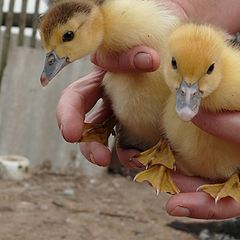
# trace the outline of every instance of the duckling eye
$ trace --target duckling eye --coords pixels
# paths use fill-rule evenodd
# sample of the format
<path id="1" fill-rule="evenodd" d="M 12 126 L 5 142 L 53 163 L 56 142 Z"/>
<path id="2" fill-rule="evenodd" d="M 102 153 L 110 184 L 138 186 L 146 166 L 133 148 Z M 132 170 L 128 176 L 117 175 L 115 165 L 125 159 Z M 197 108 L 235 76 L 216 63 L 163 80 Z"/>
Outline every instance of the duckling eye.
<path id="1" fill-rule="evenodd" d="M 70 31 L 66 32 L 63 36 L 62 40 L 64 41 L 62 42 L 67 42 L 72 41 L 75 35 L 74 32 Z"/>
<path id="2" fill-rule="evenodd" d="M 174 70 L 178 69 L 177 68 L 177 63 L 175 58 L 173 56 L 171 63 Z"/>
<path id="3" fill-rule="evenodd" d="M 210 66 L 207 71 L 207 74 L 210 75 L 213 71 L 215 67 L 215 63 L 214 63 L 211 65 Z"/>

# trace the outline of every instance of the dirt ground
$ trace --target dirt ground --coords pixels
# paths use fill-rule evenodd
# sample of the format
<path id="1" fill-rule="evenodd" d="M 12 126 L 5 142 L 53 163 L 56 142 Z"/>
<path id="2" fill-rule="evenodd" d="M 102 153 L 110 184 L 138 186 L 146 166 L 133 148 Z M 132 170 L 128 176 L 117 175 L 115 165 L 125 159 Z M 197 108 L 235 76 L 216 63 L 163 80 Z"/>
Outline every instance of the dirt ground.
<path id="1" fill-rule="evenodd" d="M 81 177 L 74 175 L 58 175 L 51 173 L 44 173 L 36 175 L 30 179 L 22 182 L 4 181 L 0 181 L 0 240 L 49 240 L 57 240 L 65 239 L 74 240 L 89 240 L 93 239 L 100 240 L 135 240 L 139 239 L 154 240 L 193 240 L 197 238 L 194 235 L 176 230 L 166 225 L 177 220 L 176 218 L 169 217 L 164 210 L 164 204 L 168 195 L 161 195 L 157 197 L 153 191 L 148 185 L 138 184 L 133 182 L 127 178 L 105 174 L 96 178 L 85 177 Z M 190 220 L 185 219 L 177 219 L 186 222 Z"/>

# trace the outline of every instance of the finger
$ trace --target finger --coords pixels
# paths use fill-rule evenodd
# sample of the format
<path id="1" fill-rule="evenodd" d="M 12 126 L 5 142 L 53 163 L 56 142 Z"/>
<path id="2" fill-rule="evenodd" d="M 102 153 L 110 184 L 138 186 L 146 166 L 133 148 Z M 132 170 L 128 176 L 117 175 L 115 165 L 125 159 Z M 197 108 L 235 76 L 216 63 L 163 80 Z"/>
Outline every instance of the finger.
<path id="1" fill-rule="evenodd" d="M 211 183 L 209 179 L 205 179 L 197 177 L 189 177 L 176 172 L 172 172 L 172 176 L 173 180 L 176 184 L 182 193 L 183 192 L 196 192 L 196 190 L 202 185 Z"/>
<path id="2" fill-rule="evenodd" d="M 121 162 L 122 165 L 128 168 L 142 168 L 143 166 L 142 164 L 137 161 L 134 157 L 135 155 L 139 154 L 139 151 L 134 149 L 130 149 L 128 150 L 118 147 L 117 147 L 116 151 L 120 162 Z"/>
<path id="3" fill-rule="evenodd" d="M 197 192 L 195 193 L 182 193 L 172 196 L 167 203 L 166 209 L 169 214 L 173 216 L 183 217 L 187 217 L 199 219 L 225 219 L 235 217 L 240 215 L 240 204 L 234 200 L 230 198 L 225 198 L 220 200 L 216 205 L 214 199 L 207 194 L 203 192 Z"/>
<path id="4" fill-rule="evenodd" d="M 57 114 L 56 112 L 58 124 L 62 132 L 62 134 L 66 141 L 71 142 L 78 142 L 82 134 L 85 115 L 85 113 L 89 111 L 95 104 L 102 95 L 101 83 L 105 73 L 102 69 L 96 67 L 93 72 L 72 84 L 67 88 L 63 92 L 58 104 L 57 109 Z"/>
<path id="5" fill-rule="evenodd" d="M 113 72 L 118 71 L 116 72 L 123 71 L 135 71 L 148 72 L 152 72 L 158 69 L 160 64 L 160 58 L 158 53 L 153 49 L 143 46 L 137 46 L 124 53 L 111 55 L 106 56 L 98 52 L 92 57 L 92 62 L 97 65 L 109 71 Z"/>
<path id="6" fill-rule="evenodd" d="M 111 161 L 111 152 L 107 147 L 102 144 L 95 142 L 89 142 L 87 143 L 80 143 L 80 150 L 87 160 L 99 166 L 103 166 L 104 167 L 109 165 Z"/>
<path id="7" fill-rule="evenodd" d="M 109 165 L 111 161 L 111 152 L 108 147 L 105 146 L 96 142 L 81 142 L 80 145 L 80 149 L 82 153 L 86 159 L 94 164 L 104 167 Z M 93 123 L 101 123 L 103 122 L 112 115 L 110 104 L 108 100 L 104 99 L 98 109 L 88 116 L 86 118 L 86 122 Z"/>
<path id="8" fill-rule="evenodd" d="M 111 108 L 111 104 L 109 100 L 105 98 L 104 98 L 100 104 L 97 110 L 94 111 L 86 116 L 85 122 L 90 123 L 102 123 L 113 115 L 113 112 Z"/>
<path id="9" fill-rule="evenodd" d="M 240 112 L 232 112 L 216 113 L 212 113 L 201 110 L 193 120 L 193 123 L 197 125 L 198 127 L 211 134 L 215 136 L 231 142 L 236 144 L 240 144 Z"/>

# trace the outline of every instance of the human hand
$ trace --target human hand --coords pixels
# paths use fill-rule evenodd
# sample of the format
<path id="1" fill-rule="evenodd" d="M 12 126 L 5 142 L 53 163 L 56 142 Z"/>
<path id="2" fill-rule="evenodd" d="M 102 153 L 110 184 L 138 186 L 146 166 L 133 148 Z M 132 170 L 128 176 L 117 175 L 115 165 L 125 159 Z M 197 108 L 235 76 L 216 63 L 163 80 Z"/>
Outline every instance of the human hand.
<path id="1" fill-rule="evenodd" d="M 238 112 L 232 112 L 212 113 L 201 110 L 200 111 L 193 120 L 192 122 L 200 128 L 210 134 L 236 144 L 240 144 L 240 113 Z"/>
<path id="2" fill-rule="evenodd" d="M 102 79 L 105 73 L 101 70 L 97 69 L 91 74 L 74 83 L 64 91 L 58 105 L 57 116 L 59 126 L 65 139 L 70 142 L 75 142 L 79 140 L 81 136 L 83 128 L 83 122 L 85 117 L 85 113 L 89 111 L 94 106 L 98 99 L 102 97 L 102 92 L 100 89 Z M 93 63 L 97 64 L 107 70 L 114 71 L 153 71 L 158 68 L 160 62 L 160 58 L 154 50 L 141 46 L 139 46 L 123 54 L 112 57 L 106 56 L 102 56 L 97 53 L 92 59 Z M 111 155 L 109 149 L 104 146 L 97 143 L 81 143 L 80 146 L 83 153 L 88 160 L 100 166 L 107 166 L 110 162 Z M 99 110 L 99 111 L 90 116 L 86 121 L 93 122 L 103 122 L 110 114 L 110 109 L 108 104 L 104 101 Z M 121 162 L 130 167 L 138 167 L 134 162 L 128 160 L 138 152 L 134 150 L 123 151 L 125 150 L 118 148 L 118 152 Z M 173 0 L 169 2 L 179 15 L 184 16 L 186 19 L 189 14 L 184 7 L 180 5 L 181 1 Z M 196 119 L 195 123 L 199 125 L 205 121 L 203 121 Z M 188 193 L 185 193 L 186 200 Z M 193 217 L 198 217 L 195 215 L 190 215 Z"/>
<path id="3" fill-rule="evenodd" d="M 166 205 L 166 209 L 169 215 L 180 217 L 187 217 L 199 219 L 225 219 L 240 216 L 240 204 L 231 198 L 226 198 L 222 199 L 216 204 L 214 199 L 211 196 L 204 192 L 196 192 L 198 187 L 204 184 L 208 184 L 209 180 L 199 178 L 195 177 L 189 177 L 176 173 L 172 175 L 174 181 L 182 192 L 178 194 L 171 196 Z"/>
<path id="4" fill-rule="evenodd" d="M 68 142 L 75 142 L 79 140 L 82 134 L 85 115 L 95 104 L 102 96 L 102 93 L 100 89 L 101 82 L 104 76 L 103 70 L 95 69 L 94 72 L 80 80 L 73 83 L 63 92 L 57 108 L 57 120 L 63 136 Z M 148 72 L 155 71 L 160 66 L 160 58 L 157 52 L 154 50 L 144 46 L 137 46 L 132 49 L 124 53 L 113 56 L 107 56 L 103 55 L 98 52 L 92 57 L 92 62 L 100 67 L 109 71 L 127 71 Z M 82 152 L 89 161 L 101 166 L 107 166 L 110 162 L 110 151 L 103 145 L 96 143 L 81 143 L 80 146 Z M 105 101 L 104 101 L 99 110 L 88 117 L 87 122 L 98 123 L 104 121 L 109 115 L 110 110 Z M 185 13 L 182 7 L 173 0 L 168 2 L 170 8 L 174 10 L 179 16 L 185 16 Z M 130 165 L 134 165 L 131 162 Z"/>
<path id="5" fill-rule="evenodd" d="M 205 180 L 198 178 L 192 178 L 177 174 L 175 178 L 176 183 L 183 192 L 183 193 L 171 197 L 167 204 L 167 210 L 170 215 L 179 216 L 183 216 L 195 218 L 206 219 L 212 218 L 213 219 L 223 219 L 238 216 L 240 215 L 240 205 L 234 200 L 227 198 L 222 200 L 216 205 L 213 199 L 207 194 L 203 192 L 196 192 L 197 187 L 207 182 Z M 205 131 L 211 134 L 236 144 L 240 144 L 240 136 L 239 132 L 240 126 L 239 113 L 227 113 L 215 114 L 202 111 L 193 119 L 193 123 Z M 136 152 L 132 150 L 125 151 L 122 149 L 118 150 L 121 162 L 129 167 L 138 167 L 133 162 L 129 161 Z M 223 25 L 226 24 L 218 20 L 214 22 L 234 32 L 235 29 L 231 26 Z M 223 211 L 227 208 L 230 211 Z M 190 187 L 189 183 L 192 184 Z"/>
<path id="6" fill-rule="evenodd" d="M 210 180 L 194 177 L 188 177 L 178 173 L 173 173 L 173 179 L 181 191 L 181 193 L 170 197 L 166 205 L 166 209 L 169 214 L 173 216 L 194 218 L 201 219 L 225 219 L 240 216 L 240 204 L 231 198 L 227 198 L 221 199 L 216 205 L 214 200 L 211 196 L 204 192 L 196 192 L 198 187 L 204 184 L 208 184 Z M 226 112 L 217 114 L 206 112 L 201 110 L 197 116 L 193 120 L 194 124 L 211 134 L 236 144 L 240 144 L 240 117 L 238 112 Z M 129 167 L 138 167 L 136 163 L 128 160 L 138 152 L 131 150 L 118 149 L 119 156 L 122 163 Z"/>
<path id="7" fill-rule="evenodd" d="M 240 216 L 240 204 L 234 200 L 230 198 L 226 198 L 222 199 L 216 204 L 213 198 L 206 193 L 202 192 L 196 192 L 197 188 L 202 185 L 209 183 L 204 179 L 193 177 L 188 177 L 178 174 L 173 174 L 173 178 L 176 183 L 180 189 L 181 193 L 171 197 L 168 201 L 166 207 L 167 212 L 171 215 L 175 216 L 196 218 L 203 219 L 223 219 L 235 217 Z M 236 112 L 226 112 L 217 114 L 208 112 L 201 110 L 197 116 L 193 119 L 193 123 L 208 133 L 221 138 L 225 140 L 236 144 L 240 144 L 240 139 L 239 135 L 240 131 L 240 113 Z"/>
<path id="8" fill-rule="evenodd" d="M 101 81 L 105 74 L 105 71 L 99 68 L 95 68 L 90 74 L 73 83 L 68 87 L 64 90 L 59 101 L 57 109 L 57 119 L 59 127 L 63 136 L 66 141 L 74 143 L 79 141 L 81 138 L 83 130 L 85 118 L 85 114 L 91 110 L 96 103 L 102 96 Z M 102 165 L 108 165 L 110 160 L 110 153 L 108 149 L 104 146 L 97 143 L 91 143 L 91 147 L 95 148 L 95 152 L 94 156 L 90 151 L 85 150 L 85 155 L 88 160 L 92 162 L 97 164 L 102 158 Z M 103 100 L 98 112 L 94 116 L 90 116 L 92 122 L 98 123 L 103 121 L 107 116 L 111 115 L 111 110 L 106 100 Z M 100 145 L 100 151 L 98 146 L 98 145 Z"/>
<path id="9" fill-rule="evenodd" d="M 111 116 L 112 112 L 108 101 L 104 99 L 99 109 L 91 114 L 85 120 L 85 114 L 90 111 L 99 99 L 103 97 L 101 86 L 102 80 L 105 74 L 105 71 L 98 67 L 94 69 L 92 73 L 73 83 L 67 88 L 63 92 L 59 101 L 57 109 L 57 121 L 62 134 L 65 140 L 69 142 L 78 142 L 80 139 L 83 131 L 84 121 L 92 123 L 101 123 Z M 159 55 L 152 49 L 142 46 L 137 46 L 125 53 L 111 57 L 98 55 L 98 53 L 92 58 L 92 62 L 96 63 L 110 71 L 139 71 L 150 72 L 155 70 L 159 67 L 160 61 Z M 107 147 L 99 143 L 93 142 L 88 143 L 80 143 L 80 149 L 84 156 L 91 162 L 100 166 L 109 166 L 111 159 L 111 152 Z"/>

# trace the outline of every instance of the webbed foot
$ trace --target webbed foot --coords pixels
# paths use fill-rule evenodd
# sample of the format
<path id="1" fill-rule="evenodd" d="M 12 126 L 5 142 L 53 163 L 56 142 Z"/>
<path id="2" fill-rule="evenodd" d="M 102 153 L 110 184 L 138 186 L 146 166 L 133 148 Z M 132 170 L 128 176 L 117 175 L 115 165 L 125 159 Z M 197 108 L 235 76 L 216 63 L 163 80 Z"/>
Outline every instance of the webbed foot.
<path id="1" fill-rule="evenodd" d="M 160 164 L 168 168 L 169 169 L 174 169 L 175 162 L 175 158 L 168 144 L 165 140 L 161 139 L 158 143 L 158 144 L 151 148 L 133 157 L 136 159 L 142 164 L 147 167 L 155 165 Z"/>
<path id="2" fill-rule="evenodd" d="M 170 172 L 174 168 L 175 162 L 175 158 L 168 144 L 165 140 L 160 140 L 158 144 L 151 148 L 141 153 L 134 157 L 142 164 L 148 168 L 135 176 L 135 181 L 140 182 L 146 181 L 150 183 L 156 191 L 157 193 L 162 192 L 166 192 L 171 194 L 175 194 L 180 192 L 178 188 L 173 181 Z"/>
<path id="3" fill-rule="evenodd" d="M 238 174 L 233 174 L 225 183 L 215 184 L 208 184 L 200 186 L 197 190 L 197 191 L 201 190 L 207 193 L 212 196 L 215 200 L 216 204 L 220 199 L 227 197 L 231 197 L 237 201 L 238 202 L 240 202 L 240 185 L 239 178 Z"/>
<path id="4" fill-rule="evenodd" d="M 170 172 L 171 171 L 164 166 L 160 165 L 154 165 L 149 168 L 141 172 L 135 176 L 134 180 L 138 182 L 142 182 L 145 181 L 149 182 L 156 191 L 158 196 L 159 192 L 164 192 L 168 193 L 173 194 L 179 193 L 180 191 L 173 181 Z"/>
<path id="5" fill-rule="evenodd" d="M 93 142 L 93 141 L 101 143 L 105 145 L 106 147 L 108 144 L 108 140 L 110 135 L 112 134 L 114 135 L 115 134 L 114 129 L 115 124 L 116 126 L 116 118 L 113 116 L 107 120 L 103 123 L 102 124 L 98 124 L 84 123 L 84 128 L 83 132 L 82 137 L 80 140 L 80 142 Z"/>

